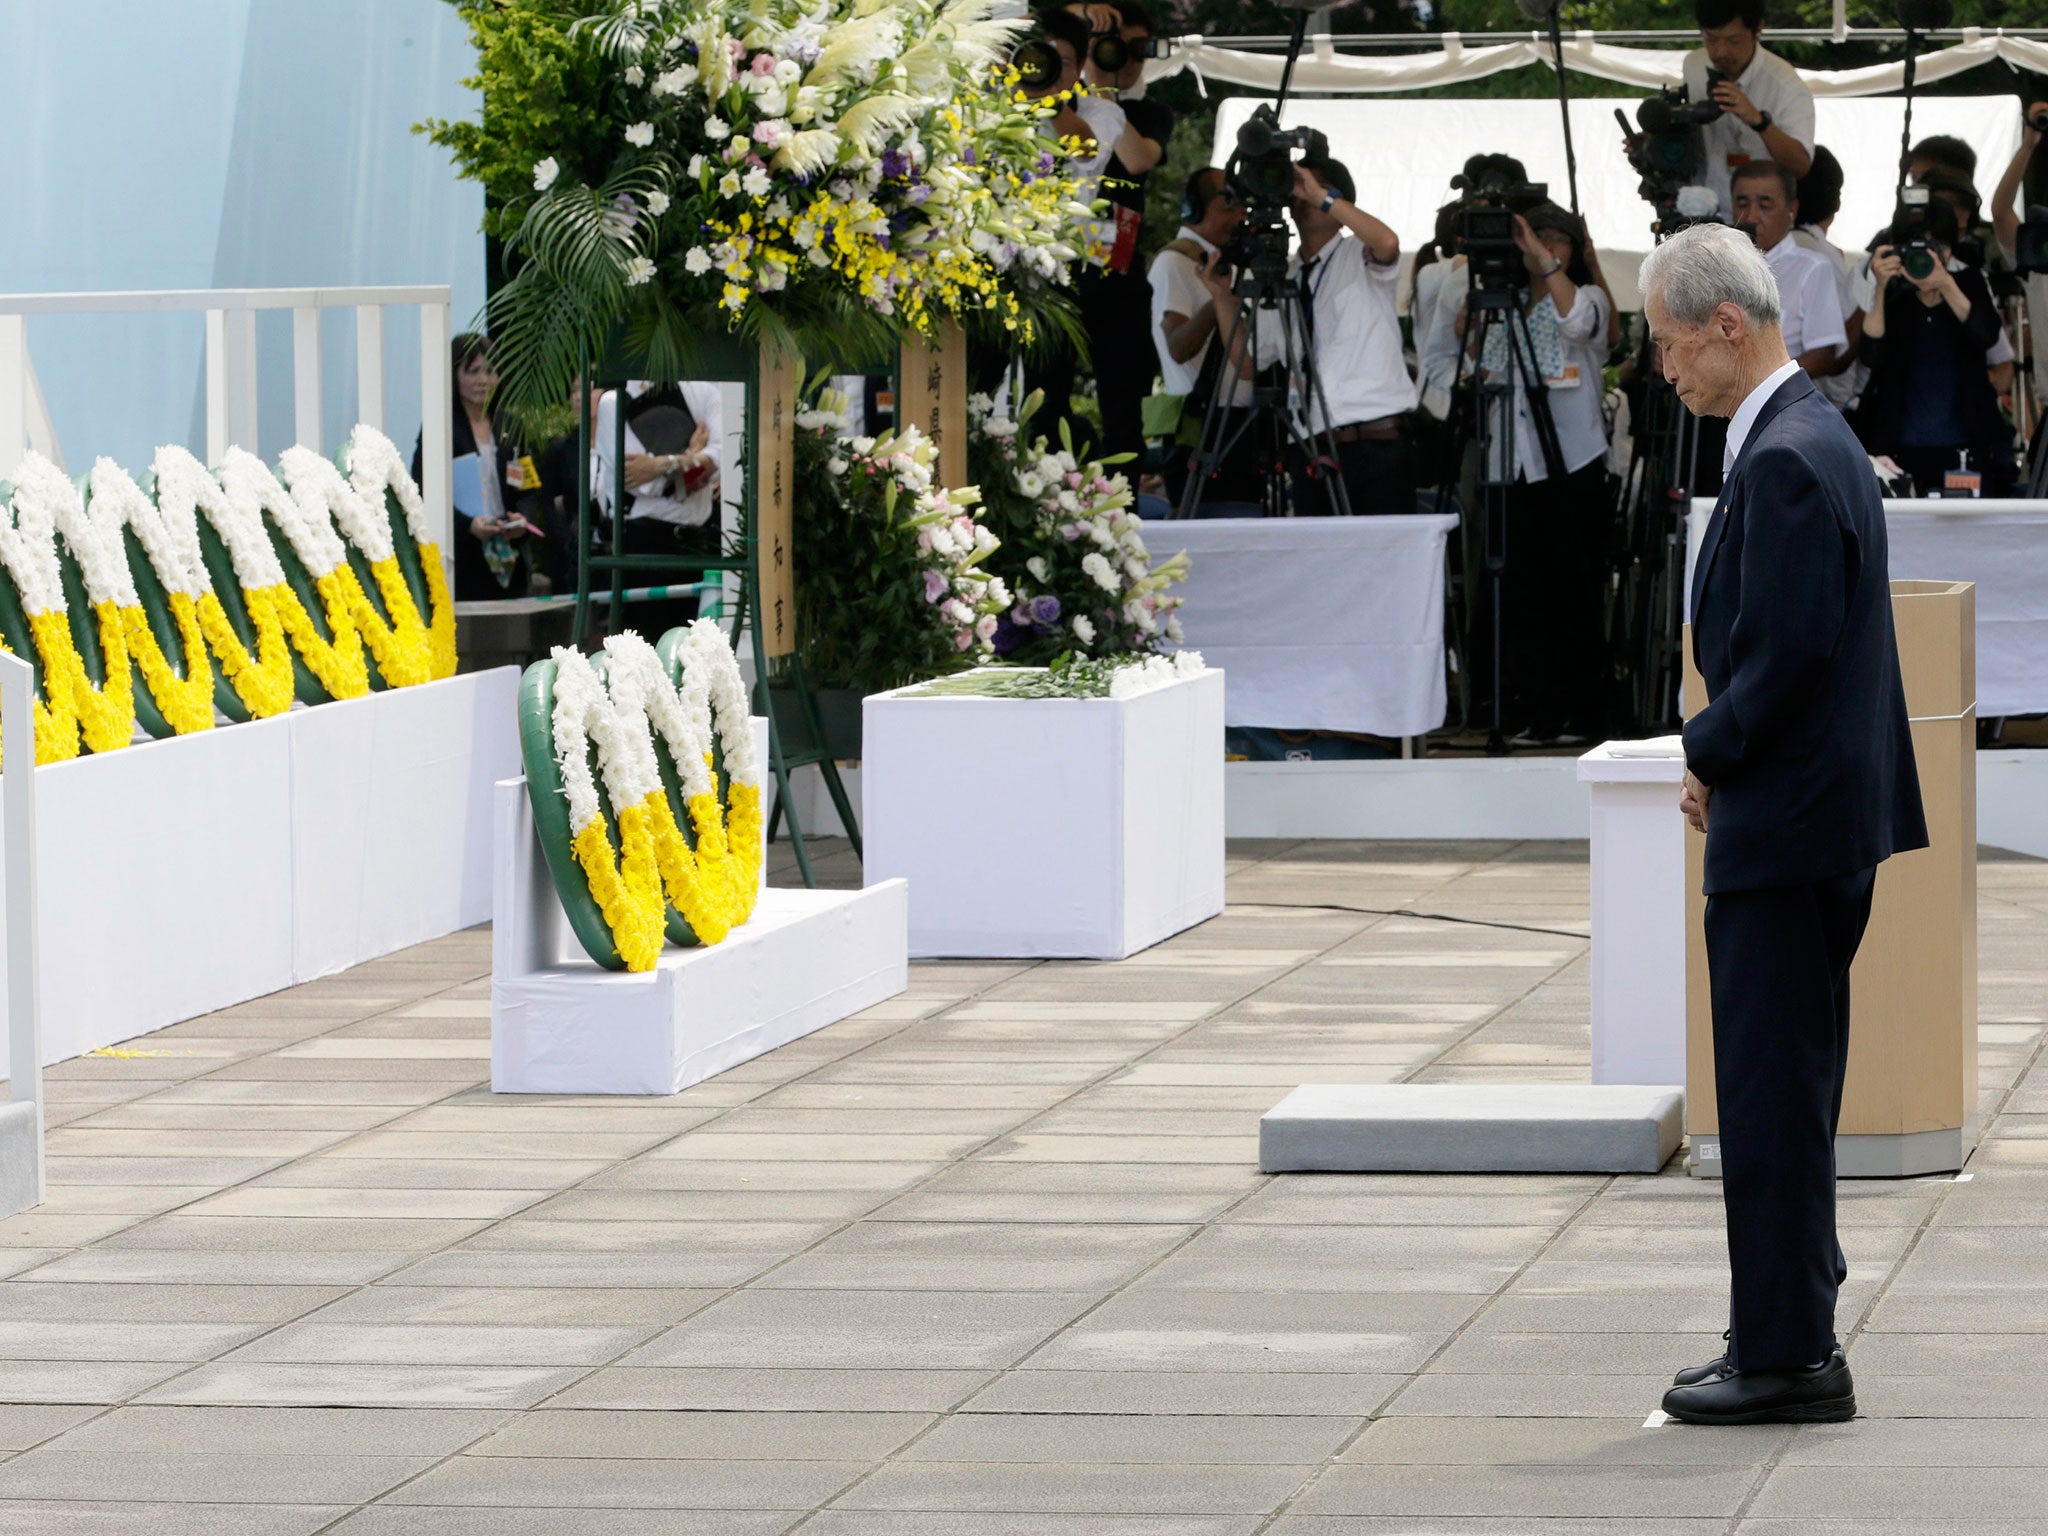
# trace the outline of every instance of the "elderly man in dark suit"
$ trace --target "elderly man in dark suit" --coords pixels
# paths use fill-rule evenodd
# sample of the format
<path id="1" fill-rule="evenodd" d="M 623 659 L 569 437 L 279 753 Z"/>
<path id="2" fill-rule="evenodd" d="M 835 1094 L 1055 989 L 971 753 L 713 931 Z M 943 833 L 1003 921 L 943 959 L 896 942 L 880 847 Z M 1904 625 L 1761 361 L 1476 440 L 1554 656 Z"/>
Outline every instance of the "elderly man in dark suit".
<path id="1" fill-rule="evenodd" d="M 1727 1354 L 1679 1375 L 1663 1406 L 1677 1419 L 1706 1424 L 1837 1421 L 1855 1417 L 1853 1381 L 1834 1334 L 1834 1306 L 1847 1269 L 1836 1237 L 1834 1146 L 1848 1053 L 1849 971 L 1869 916 L 1876 866 L 1892 854 L 1927 845 L 1892 622 L 1885 523 L 1872 471 L 1854 433 L 1787 354 L 1778 322 L 1778 287 L 1761 254 L 1736 229 L 1698 225 L 1659 245 L 1641 270 L 1647 316 L 1666 376 L 1692 413 L 1729 417 L 1724 488 L 1698 553 L 1692 596 L 1693 643 L 1709 702 L 1686 722 L 1682 812 L 1706 837 L 1706 925 L 1732 1298 Z"/>

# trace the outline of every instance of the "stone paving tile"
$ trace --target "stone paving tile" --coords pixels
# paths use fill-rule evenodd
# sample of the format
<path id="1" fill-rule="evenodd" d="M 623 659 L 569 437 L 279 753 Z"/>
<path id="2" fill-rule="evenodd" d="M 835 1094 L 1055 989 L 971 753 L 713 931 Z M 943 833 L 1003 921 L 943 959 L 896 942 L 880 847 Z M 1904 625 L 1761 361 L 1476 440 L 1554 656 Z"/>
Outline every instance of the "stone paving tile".
<path id="1" fill-rule="evenodd" d="M 1273 842 L 1232 847 L 1230 910 L 1130 963 L 919 965 L 908 996 L 669 1098 L 494 1097 L 487 1088 L 489 934 L 481 929 L 164 1032 L 133 1058 L 92 1058 L 53 1071 L 52 1204 L 0 1228 L 1 1358 L 0 1399 L 0 1531 L 296 1536 L 977 1536 L 1878 1536 L 2048 1536 L 2040 1390 L 2048 1330 L 2048 1074 L 2029 1075 L 2048 1010 L 2048 864 L 2004 858 L 1981 865 L 1981 1088 L 1990 1125 L 1972 1179 L 1844 1185 L 1840 1215 L 1854 1273 L 1841 1303 L 1866 1420 L 1850 1427 L 1709 1433 L 1639 1427 L 1676 1368 L 1718 1348 L 1724 1258 L 1718 1188 L 1684 1178 L 1260 1177 L 1256 1118 L 1299 1082 L 1542 1079 L 1584 1073 L 1589 981 L 1584 939 L 1298 906 L 1400 907 L 1584 933 L 1584 846 Z M 842 885 L 859 877 L 842 843 L 822 861 Z M 62 1480 L 100 1462 L 122 1470 L 97 1488 Z"/>
<path id="2" fill-rule="evenodd" d="M 318 1506 L 301 1504 L 117 1503 L 83 1499 L 58 1502 L 34 1500 L 0 1502 L 0 1536 L 312 1536 L 348 1512 L 348 1506 Z"/>

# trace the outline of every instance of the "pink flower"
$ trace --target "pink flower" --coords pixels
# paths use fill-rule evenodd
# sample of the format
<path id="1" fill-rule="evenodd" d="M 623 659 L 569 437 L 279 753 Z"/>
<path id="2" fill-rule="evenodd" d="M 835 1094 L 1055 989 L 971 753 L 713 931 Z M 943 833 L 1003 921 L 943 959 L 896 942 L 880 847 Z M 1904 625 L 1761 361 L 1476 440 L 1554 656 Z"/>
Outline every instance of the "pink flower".
<path id="1" fill-rule="evenodd" d="M 772 55 L 764 52 L 756 54 L 751 62 L 751 72 L 757 76 L 773 75 L 777 61 Z"/>
<path id="2" fill-rule="evenodd" d="M 1083 483 L 1083 478 L 1078 471 L 1066 473 L 1065 483 L 1069 489 L 1079 490 Z"/>
<path id="3" fill-rule="evenodd" d="M 932 535 L 929 527 L 921 527 L 918 531 L 918 540 L 920 551 L 924 553 L 930 553 L 932 546 Z M 926 576 L 928 584 L 936 573 L 927 571 Z"/>
<path id="4" fill-rule="evenodd" d="M 997 630 L 997 619 L 992 615 L 984 615 L 976 623 L 974 633 L 979 640 L 987 642 L 992 640 Z"/>
<path id="5" fill-rule="evenodd" d="M 728 37 L 726 41 L 729 56 L 734 65 L 739 63 L 746 58 L 746 50 L 737 38 Z"/>
<path id="6" fill-rule="evenodd" d="M 974 632 L 970 629 L 963 629 L 955 633 L 956 649 L 965 651 L 970 648 L 974 642 Z"/>
<path id="7" fill-rule="evenodd" d="M 944 597 L 948 589 L 947 580 L 940 572 L 928 569 L 924 573 L 924 584 L 927 603 L 937 603 Z M 928 536 L 921 529 L 921 536 L 928 544 Z"/>
<path id="8" fill-rule="evenodd" d="M 1082 531 L 1078 524 L 1067 524 L 1062 526 L 1061 531 L 1064 538 L 1070 542 L 1079 539 Z"/>

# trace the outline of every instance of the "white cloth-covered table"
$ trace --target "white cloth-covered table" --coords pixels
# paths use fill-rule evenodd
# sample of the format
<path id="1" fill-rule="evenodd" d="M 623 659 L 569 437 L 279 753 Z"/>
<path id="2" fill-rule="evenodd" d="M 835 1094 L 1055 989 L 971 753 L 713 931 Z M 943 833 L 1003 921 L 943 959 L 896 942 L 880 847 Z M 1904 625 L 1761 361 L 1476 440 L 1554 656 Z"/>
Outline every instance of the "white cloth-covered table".
<path id="1" fill-rule="evenodd" d="M 1188 520 L 1149 523 L 1144 535 L 1156 559 L 1185 548 L 1191 562 L 1180 615 L 1187 648 L 1197 650 L 1226 676 L 1226 720 L 1229 725 L 1347 731 L 1394 737 L 1420 735 L 1444 723 L 1446 708 L 1444 609 L 1446 535 L 1458 524 L 1452 514 L 1344 518 Z"/>
<path id="2" fill-rule="evenodd" d="M 2011 500 L 1886 500 L 1890 576 L 1894 579 L 1971 581 L 1975 583 L 1977 711 L 1980 718 L 2048 712 L 2048 502 Z M 1696 498 L 1689 518 L 1688 605 L 1692 561 L 1713 503 Z"/>

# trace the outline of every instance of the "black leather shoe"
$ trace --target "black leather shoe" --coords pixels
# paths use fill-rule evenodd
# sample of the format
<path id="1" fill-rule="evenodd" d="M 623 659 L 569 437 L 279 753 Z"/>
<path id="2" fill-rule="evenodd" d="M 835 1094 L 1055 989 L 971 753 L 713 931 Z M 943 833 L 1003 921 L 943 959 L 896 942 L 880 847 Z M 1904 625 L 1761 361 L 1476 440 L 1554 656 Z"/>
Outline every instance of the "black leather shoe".
<path id="1" fill-rule="evenodd" d="M 1681 1370 L 1674 1376 L 1674 1385 L 1681 1387 L 1697 1385 L 1723 1374 L 1731 1368 L 1726 1351 L 1721 1355 L 1702 1365 Z M 1725 1345 L 1731 1338 L 1731 1331 L 1724 1331 L 1722 1337 Z"/>
<path id="2" fill-rule="evenodd" d="M 1729 1371 L 1693 1385 L 1675 1386 L 1663 1396 L 1663 1411 L 1682 1422 L 1708 1425 L 1735 1425 L 1778 1422 L 1805 1423 L 1850 1421 L 1857 1415 L 1853 1382 L 1845 1357 L 1837 1349 L 1823 1365 L 1784 1371 Z"/>

